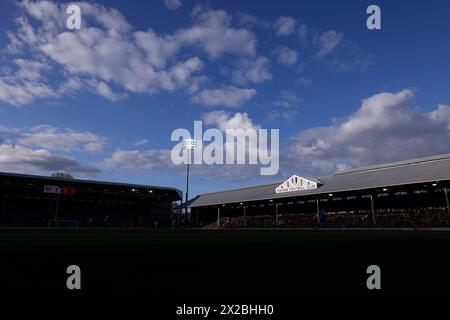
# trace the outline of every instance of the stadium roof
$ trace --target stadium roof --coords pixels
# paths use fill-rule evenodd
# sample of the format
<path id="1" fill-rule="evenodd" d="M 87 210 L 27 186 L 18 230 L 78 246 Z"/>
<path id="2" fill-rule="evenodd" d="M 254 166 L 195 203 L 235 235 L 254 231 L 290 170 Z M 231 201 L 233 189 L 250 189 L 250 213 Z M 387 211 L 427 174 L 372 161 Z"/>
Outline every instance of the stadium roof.
<path id="1" fill-rule="evenodd" d="M 190 200 L 185 206 L 192 207 L 196 207 L 216 205 L 230 203 L 234 203 L 300 196 L 333 193 L 347 191 L 364 190 L 376 188 L 421 183 L 426 183 L 439 181 L 450 180 L 450 154 L 439 155 L 409 160 L 378 165 L 359 168 L 338 172 L 330 176 L 320 177 L 316 179 L 308 178 L 301 178 L 318 182 L 317 188 L 298 190 L 286 192 L 276 193 L 275 189 L 283 183 L 283 181 L 274 183 L 242 188 L 202 194 Z"/>
<path id="2" fill-rule="evenodd" d="M 3 180 L 8 179 L 16 179 L 40 182 L 52 184 L 77 185 L 95 185 L 101 187 L 119 187 L 130 189 L 162 190 L 168 192 L 177 198 L 182 199 L 182 192 L 175 188 L 157 186 L 136 184 L 132 184 L 113 182 L 100 181 L 88 180 L 73 178 L 61 177 L 45 176 L 24 174 L 0 172 L 0 178 Z"/>

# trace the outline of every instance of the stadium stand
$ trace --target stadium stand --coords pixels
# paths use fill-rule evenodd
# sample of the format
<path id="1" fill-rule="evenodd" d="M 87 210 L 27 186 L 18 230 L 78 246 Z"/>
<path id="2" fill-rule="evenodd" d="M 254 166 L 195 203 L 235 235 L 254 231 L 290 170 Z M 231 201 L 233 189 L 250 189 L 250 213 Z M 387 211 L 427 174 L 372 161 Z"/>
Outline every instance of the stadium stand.
<path id="1" fill-rule="evenodd" d="M 30 227 L 45 228 L 49 227 L 66 228 L 88 227 L 95 228 L 152 228 L 158 226 L 162 227 L 171 225 L 173 203 L 182 199 L 181 191 L 173 188 L 83 180 L 63 177 L 49 177 L 7 173 L 0 173 L 0 227 Z"/>
<path id="2" fill-rule="evenodd" d="M 354 169 L 335 173 L 334 175 L 316 178 L 298 176 L 294 175 L 285 181 L 257 186 L 201 194 L 181 206 L 189 208 L 191 225 L 199 227 L 216 228 L 230 228 L 245 227 L 266 228 L 270 227 L 283 228 L 421 228 L 450 227 L 449 189 L 450 185 L 450 154 L 435 156 Z"/>

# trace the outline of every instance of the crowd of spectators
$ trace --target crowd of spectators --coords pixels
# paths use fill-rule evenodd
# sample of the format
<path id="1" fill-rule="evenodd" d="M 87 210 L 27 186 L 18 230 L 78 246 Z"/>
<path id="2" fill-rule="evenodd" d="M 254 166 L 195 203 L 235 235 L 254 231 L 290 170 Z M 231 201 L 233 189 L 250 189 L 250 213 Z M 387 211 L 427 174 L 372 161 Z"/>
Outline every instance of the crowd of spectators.
<path id="1" fill-rule="evenodd" d="M 425 227 L 450 227 L 449 215 L 447 207 L 425 207 L 427 208 L 391 209 L 385 209 L 377 210 L 376 217 L 376 224 L 387 227 L 414 227 L 418 228 Z"/>
<path id="2" fill-rule="evenodd" d="M 254 215 L 249 216 L 225 217 L 221 218 L 220 223 L 220 228 L 238 228 L 242 227 L 255 228 L 358 228 L 370 228 L 374 227 L 385 228 L 418 228 L 441 227 L 450 227 L 450 219 L 447 207 L 425 207 L 419 208 L 399 208 L 377 209 L 374 217 L 371 210 L 361 210 L 330 212 L 320 212 L 319 215 L 315 212 L 308 213 L 288 214 L 280 214 L 277 216 L 272 214 Z M 208 227 L 215 227 L 218 223 L 212 223 Z"/>

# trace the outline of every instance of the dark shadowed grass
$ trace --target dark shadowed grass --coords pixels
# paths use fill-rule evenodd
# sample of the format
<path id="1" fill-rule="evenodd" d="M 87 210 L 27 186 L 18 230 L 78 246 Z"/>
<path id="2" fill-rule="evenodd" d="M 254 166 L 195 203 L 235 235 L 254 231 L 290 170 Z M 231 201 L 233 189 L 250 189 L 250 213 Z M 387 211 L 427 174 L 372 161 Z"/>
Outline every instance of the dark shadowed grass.
<path id="1" fill-rule="evenodd" d="M 0 233 L 0 253 L 3 261 L 0 267 L 0 297 L 19 299 L 23 297 L 45 299 L 143 299 L 155 301 L 230 301 L 237 302 L 266 301 L 270 302 L 327 299 L 421 299 L 450 298 L 447 288 L 450 284 L 450 260 L 450 232 L 342 231 L 262 230 L 39 230 L 20 230 L 2 229 Z M 68 291 L 65 286 L 66 269 L 69 264 L 78 264 L 82 270 L 83 289 L 79 292 Z M 382 290 L 378 292 L 368 291 L 365 284 L 367 278 L 366 267 L 372 264 L 380 265 L 382 272 Z"/>

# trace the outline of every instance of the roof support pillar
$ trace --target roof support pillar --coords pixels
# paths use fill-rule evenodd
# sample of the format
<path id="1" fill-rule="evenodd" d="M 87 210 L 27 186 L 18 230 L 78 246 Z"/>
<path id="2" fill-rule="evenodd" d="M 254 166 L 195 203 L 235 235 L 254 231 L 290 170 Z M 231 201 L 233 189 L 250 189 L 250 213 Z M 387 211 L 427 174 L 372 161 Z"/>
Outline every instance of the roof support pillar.
<path id="1" fill-rule="evenodd" d="M 60 203 L 60 199 L 58 194 L 58 197 L 56 199 L 56 206 L 54 220 L 57 221 L 58 219 L 59 209 Z"/>
<path id="2" fill-rule="evenodd" d="M 318 225 L 320 226 L 320 212 L 319 199 L 316 199 L 316 216 Z"/>
<path id="3" fill-rule="evenodd" d="M 444 192 L 446 199 L 447 208 L 449 216 L 449 221 L 450 219 L 450 208 L 449 201 L 448 192 L 446 186 L 443 186 L 444 190 Z"/>
<path id="4" fill-rule="evenodd" d="M 279 216 L 278 207 L 278 203 L 276 203 L 275 206 L 276 209 L 275 212 L 276 210 L 275 215 L 275 223 L 278 228 L 279 220 Z"/>
<path id="5" fill-rule="evenodd" d="M 244 203 L 243 207 L 244 211 L 244 217 L 243 215 L 244 221 L 243 222 L 245 227 L 247 223 L 246 222 L 246 207 Z"/>
<path id="6" fill-rule="evenodd" d="M 376 218 L 374 204 L 373 198 L 372 194 L 369 194 L 370 199 L 371 203 L 372 219 L 373 224 L 375 225 L 376 223 Z"/>
<path id="7" fill-rule="evenodd" d="M 220 226 L 220 207 L 218 207 L 217 214 L 217 227 L 219 230 Z"/>

